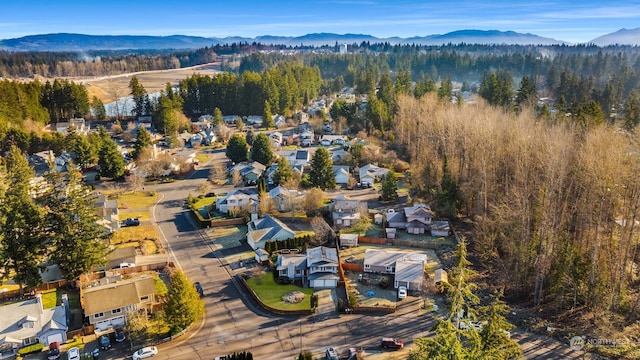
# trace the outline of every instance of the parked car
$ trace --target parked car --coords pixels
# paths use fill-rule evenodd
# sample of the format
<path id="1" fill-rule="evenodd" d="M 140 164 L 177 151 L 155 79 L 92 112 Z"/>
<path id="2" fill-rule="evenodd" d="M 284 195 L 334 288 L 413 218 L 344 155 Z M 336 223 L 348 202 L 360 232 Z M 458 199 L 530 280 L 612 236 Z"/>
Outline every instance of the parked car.
<path id="1" fill-rule="evenodd" d="M 134 360 L 144 359 L 147 358 L 152 357 L 158 354 L 158 350 L 155 346 L 151 346 L 149 347 L 144 347 L 133 353 L 132 358 Z"/>
<path id="2" fill-rule="evenodd" d="M 100 349 L 104 350 L 108 350 L 111 346 L 111 342 L 109 336 L 105 335 L 101 335 L 99 340 L 100 342 Z"/>
<path id="3" fill-rule="evenodd" d="M 399 349 L 403 347 L 403 342 L 394 338 L 382 338 L 380 347 L 384 348 Z"/>
<path id="4" fill-rule="evenodd" d="M 326 349 L 326 360 L 339 360 L 338 354 L 337 353 L 335 349 L 331 347 L 330 347 Z"/>
<path id="5" fill-rule="evenodd" d="M 57 342 L 53 342 L 49 344 L 49 348 L 47 356 L 48 360 L 55 360 L 59 358 L 60 356 L 60 344 Z"/>
<path id="6" fill-rule="evenodd" d="M 128 263 L 125 262 L 121 263 L 116 266 L 114 266 L 114 270 L 115 269 L 132 268 L 136 266 L 136 264 L 134 263 Z"/>
<path id="7" fill-rule="evenodd" d="M 320 145 L 325 146 L 329 146 L 331 145 L 331 141 L 327 139 L 324 139 L 320 141 Z"/>
<path id="8" fill-rule="evenodd" d="M 402 299 L 406 298 L 407 294 L 407 288 L 404 286 L 399 286 L 398 289 L 398 299 Z"/>
<path id="9" fill-rule="evenodd" d="M 194 286 L 196 290 L 201 297 L 204 296 L 204 291 L 202 285 L 201 286 L 200 282 L 195 282 Z"/>
<path id="10" fill-rule="evenodd" d="M 123 225 L 126 226 L 139 226 L 140 224 L 140 220 L 136 218 L 127 218 L 123 221 Z"/>
<path id="11" fill-rule="evenodd" d="M 124 342 L 125 338 L 126 339 L 124 331 L 122 328 L 117 328 L 115 331 L 115 341 L 119 343 Z"/>
<path id="12" fill-rule="evenodd" d="M 78 347 L 73 347 L 69 349 L 67 353 L 68 360 L 80 360 L 80 352 Z"/>

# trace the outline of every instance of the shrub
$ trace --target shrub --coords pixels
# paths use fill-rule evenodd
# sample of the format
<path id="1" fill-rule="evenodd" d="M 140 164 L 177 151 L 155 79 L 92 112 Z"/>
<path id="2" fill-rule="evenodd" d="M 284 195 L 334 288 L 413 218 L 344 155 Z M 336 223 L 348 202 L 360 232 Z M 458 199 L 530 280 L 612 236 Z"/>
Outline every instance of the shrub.
<path id="1" fill-rule="evenodd" d="M 382 276 L 384 277 L 381 277 L 379 285 L 381 286 L 379 287 L 386 289 L 388 287 L 389 283 L 388 278 L 386 276 Z"/>
<path id="2" fill-rule="evenodd" d="M 350 308 L 351 307 L 355 307 L 357 304 L 357 298 L 355 294 L 353 293 L 351 293 L 348 299 Z"/>
<path id="3" fill-rule="evenodd" d="M 19 355 L 24 355 L 33 353 L 40 352 L 42 351 L 44 347 L 44 343 L 36 343 L 19 349 L 18 352 Z"/>

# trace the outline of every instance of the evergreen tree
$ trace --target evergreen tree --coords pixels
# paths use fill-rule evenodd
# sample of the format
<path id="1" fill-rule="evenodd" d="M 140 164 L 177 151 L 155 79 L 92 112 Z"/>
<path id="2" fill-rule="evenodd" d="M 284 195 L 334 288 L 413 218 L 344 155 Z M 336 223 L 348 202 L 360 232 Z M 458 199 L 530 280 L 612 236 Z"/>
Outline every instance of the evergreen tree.
<path id="1" fill-rule="evenodd" d="M 107 113 L 106 115 L 106 110 L 102 101 L 96 96 L 95 95 L 92 99 L 91 104 L 91 108 L 94 118 L 98 120 L 102 120 L 106 119 Z"/>
<path id="2" fill-rule="evenodd" d="M 134 103 L 134 107 L 132 110 L 132 114 L 137 117 L 147 115 L 147 101 L 148 101 L 146 89 L 140 84 L 138 78 L 134 75 L 131 79 L 129 83 L 129 87 L 131 91 L 130 94 L 132 96 Z"/>
<path id="3" fill-rule="evenodd" d="M 395 200 L 398 198 L 397 189 L 397 183 L 394 171 L 389 171 L 385 176 L 382 181 L 381 198 L 385 201 Z"/>
<path id="4" fill-rule="evenodd" d="M 437 91 L 437 87 L 435 82 L 429 77 L 426 77 L 421 79 L 421 80 L 417 82 L 414 91 L 414 97 L 419 98 L 420 98 L 427 93 L 431 92 L 435 92 Z"/>
<path id="5" fill-rule="evenodd" d="M 50 259 L 59 266 L 63 277 L 68 280 L 76 280 L 80 275 L 89 271 L 94 267 L 104 263 L 107 253 L 107 246 L 103 240 L 108 238 L 109 234 L 96 222 L 95 203 L 95 196 L 91 188 L 84 185 L 82 176 L 77 169 L 71 168 L 67 174 L 66 178 L 60 173 L 50 171 L 46 176 L 49 192 L 46 196 L 45 204 L 46 214 L 44 223 L 52 243 L 52 250 L 50 254 Z"/>
<path id="6" fill-rule="evenodd" d="M 314 154 L 311 160 L 311 168 L 309 172 L 309 178 L 311 186 L 318 187 L 323 190 L 330 189 L 334 189 L 336 185 L 332 161 L 329 152 L 325 148 L 321 147 Z"/>
<path id="7" fill-rule="evenodd" d="M 241 132 L 242 130 L 243 132 L 244 126 L 245 126 L 243 121 L 241 117 L 237 117 L 235 123 L 237 130 Z"/>
<path id="8" fill-rule="evenodd" d="M 124 175 L 125 165 L 124 158 L 118 149 L 118 145 L 110 138 L 104 139 L 99 152 L 98 160 L 98 164 L 100 167 L 99 172 L 100 176 L 114 179 L 118 179 Z"/>
<path id="9" fill-rule="evenodd" d="M 87 137 L 81 136 L 78 142 L 75 143 L 75 147 L 73 151 L 76 155 L 76 162 L 79 167 L 83 169 L 95 163 L 97 159 L 95 149 L 92 145 Z"/>
<path id="10" fill-rule="evenodd" d="M 135 142 L 133 146 L 134 149 L 133 154 L 134 159 L 138 160 L 144 149 L 151 145 L 151 138 L 150 134 L 144 126 L 139 126 L 137 129 L 136 138 Z"/>
<path id="11" fill-rule="evenodd" d="M 254 141 L 252 145 L 252 159 L 264 165 L 269 165 L 273 159 L 274 156 L 271 147 L 270 141 L 266 134 L 262 133 L 259 133 Z"/>
<path id="12" fill-rule="evenodd" d="M 234 134 L 229 140 L 226 150 L 226 155 L 233 163 L 237 163 L 248 160 L 248 146 L 245 139 L 242 135 L 238 134 Z"/>
<path id="13" fill-rule="evenodd" d="M 632 131 L 640 122 L 640 92 L 633 90 L 627 99 L 625 106 L 624 113 L 622 118 L 623 122 L 623 127 L 627 130 Z"/>
<path id="14" fill-rule="evenodd" d="M 170 284 L 164 309 L 166 322 L 169 324 L 172 333 L 176 333 L 186 328 L 204 315 L 204 305 L 192 283 L 187 278 L 185 274 L 179 270 L 172 275 Z"/>
<path id="15" fill-rule="evenodd" d="M 457 216 L 458 211 L 461 205 L 460 192 L 457 182 L 449 170 L 447 158 L 446 155 L 443 160 L 442 169 L 443 173 L 439 189 L 436 195 L 437 208 L 436 211 L 440 216 L 449 217 L 453 217 Z"/>
<path id="16" fill-rule="evenodd" d="M 223 119 L 223 115 L 221 111 L 218 107 L 215 107 L 214 109 L 212 125 L 215 126 L 222 124 L 224 120 Z"/>
<path id="17" fill-rule="evenodd" d="M 256 135 L 252 127 L 250 127 L 246 133 L 245 135 L 245 139 L 248 145 L 249 144 L 253 144 L 253 143 L 255 139 Z"/>
<path id="18" fill-rule="evenodd" d="M 536 88 L 535 84 L 531 81 L 529 77 L 526 76 L 521 79 L 520 87 L 517 92 L 516 97 L 515 103 L 517 111 L 522 111 L 523 108 L 528 107 L 534 107 L 537 103 L 537 97 Z"/>
<path id="19" fill-rule="evenodd" d="M 30 180 L 34 177 L 34 171 L 29 165 L 25 156 L 17 147 L 12 146 L 6 158 L 6 165 L 7 169 L 4 186 L 8 187 L 0 204 L 0 274 L 3 279 L 8 279 L 13 272 L 13 280 L 21 286 L 24 285 L 32 287 L 42 283 L 39 271 L 46 249 L 42 226 L 43 212 L 42 207 L 38 205 L 30 194 L 31 190 Z"/>
<path id="20" fill-rule="evenodd" d="M 272 114 L 270 105 L 268 101 L 264 101 L 263 122 L 263 127 L 266 129 L 274 128 L 275 127 L 275 123 L 273 118 L 273 114 Z"/>
<path id="21" fill-rule="evenodd" d="M 503 293 L 502 289 L 492 293 L 489 305 L 484 308 L 483 324 L 483 328 L 480 333 L 483 357 L 487 359 L 505 359 L 503 360 L 522 358 L 523 354 L 522 350 L 516 342 L 510 338 L 509 331 L 515 327 L 506 320 L 505 315 L 509 313 L 509 307 L 502 299 Z"/>
<path id="22" fill-rule="evenodd" d="M 442 101 L 446 103 L 449 103 L 452 96 L 453 90 L 453 86 L 450 78 L 448 76 L 446 77 L 441 82 L 440 87 L 438 90 L 438 98 Z"/>
<path id="23" fill-rule="evenodd" d="M 293 172 L 292 168 L 285 156 L 281 156 L 277 161 L 278 166 L 273 175 L 273 180 L 276 185 L 281 185 L 286 183 L 293 178 Z"/>

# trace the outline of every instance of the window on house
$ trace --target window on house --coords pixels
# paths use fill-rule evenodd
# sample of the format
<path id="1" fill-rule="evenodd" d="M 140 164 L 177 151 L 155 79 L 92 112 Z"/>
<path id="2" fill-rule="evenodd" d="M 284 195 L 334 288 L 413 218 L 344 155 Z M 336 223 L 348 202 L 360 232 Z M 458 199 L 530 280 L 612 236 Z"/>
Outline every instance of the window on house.
<path id="1" fill-rule="evenodd" d="M 104 314 L 105 313 L 102 312 L 94 314 L 94 318 L 99 318 L 104 317 Z"/>
<path id="2" fill-rule="evenodd" d="M 112 310 L 112 314 L 117 314 L 121 312 L 121 309 L 120 308 Z"/>
<path id="3" fill-rule="evenodd" d="M 136 306 L 134 305 L 130 305 L 125 307 L 125 311 L 130 312 L 130 311 L 134 311 L 136 310 Z"/>
<path id="4" fill-rule="evenodd" d="M 370 268 L 370 264 L 365 264 L 365 269 L 369 269 Z"/>
<path id="5" fill-rule="evenodd" d="M 141 303 L 142 302 L 149 301 L 149 296 L 144 296 L 140 298 Z"/>

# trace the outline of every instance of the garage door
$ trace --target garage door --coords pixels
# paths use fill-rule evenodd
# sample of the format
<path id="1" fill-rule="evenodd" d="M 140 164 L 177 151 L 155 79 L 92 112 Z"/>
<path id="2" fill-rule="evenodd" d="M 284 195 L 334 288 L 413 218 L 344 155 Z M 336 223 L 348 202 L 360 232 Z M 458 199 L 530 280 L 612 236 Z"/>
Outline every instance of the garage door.
<path id="1" fill-rule="evenodd" d="M 314 288 L 331 288 L 336 287 L 337 284 L 335 280 L 324 280 L 320 279 L 318 280 L 314 280 L 311 286 Z"/>
<path id="2" fill-rule="evenodd" d="M 122 317 L 113 318 L 108 320 L 101 321 L 95 324 L 95 328 L 99 331 L 103 331 L 113 327 L 121 326 L 125 324 L 125 320 L 124 316 L 120 316 Z"/>
<path id="3" fill-rule="evenodd" d="M 47 338 L 47 345 L 48 345 L 54 342 L 63 343 L 63 337 L 61 333 L 59 333 L 57 334 L 49 335 Z"/>

